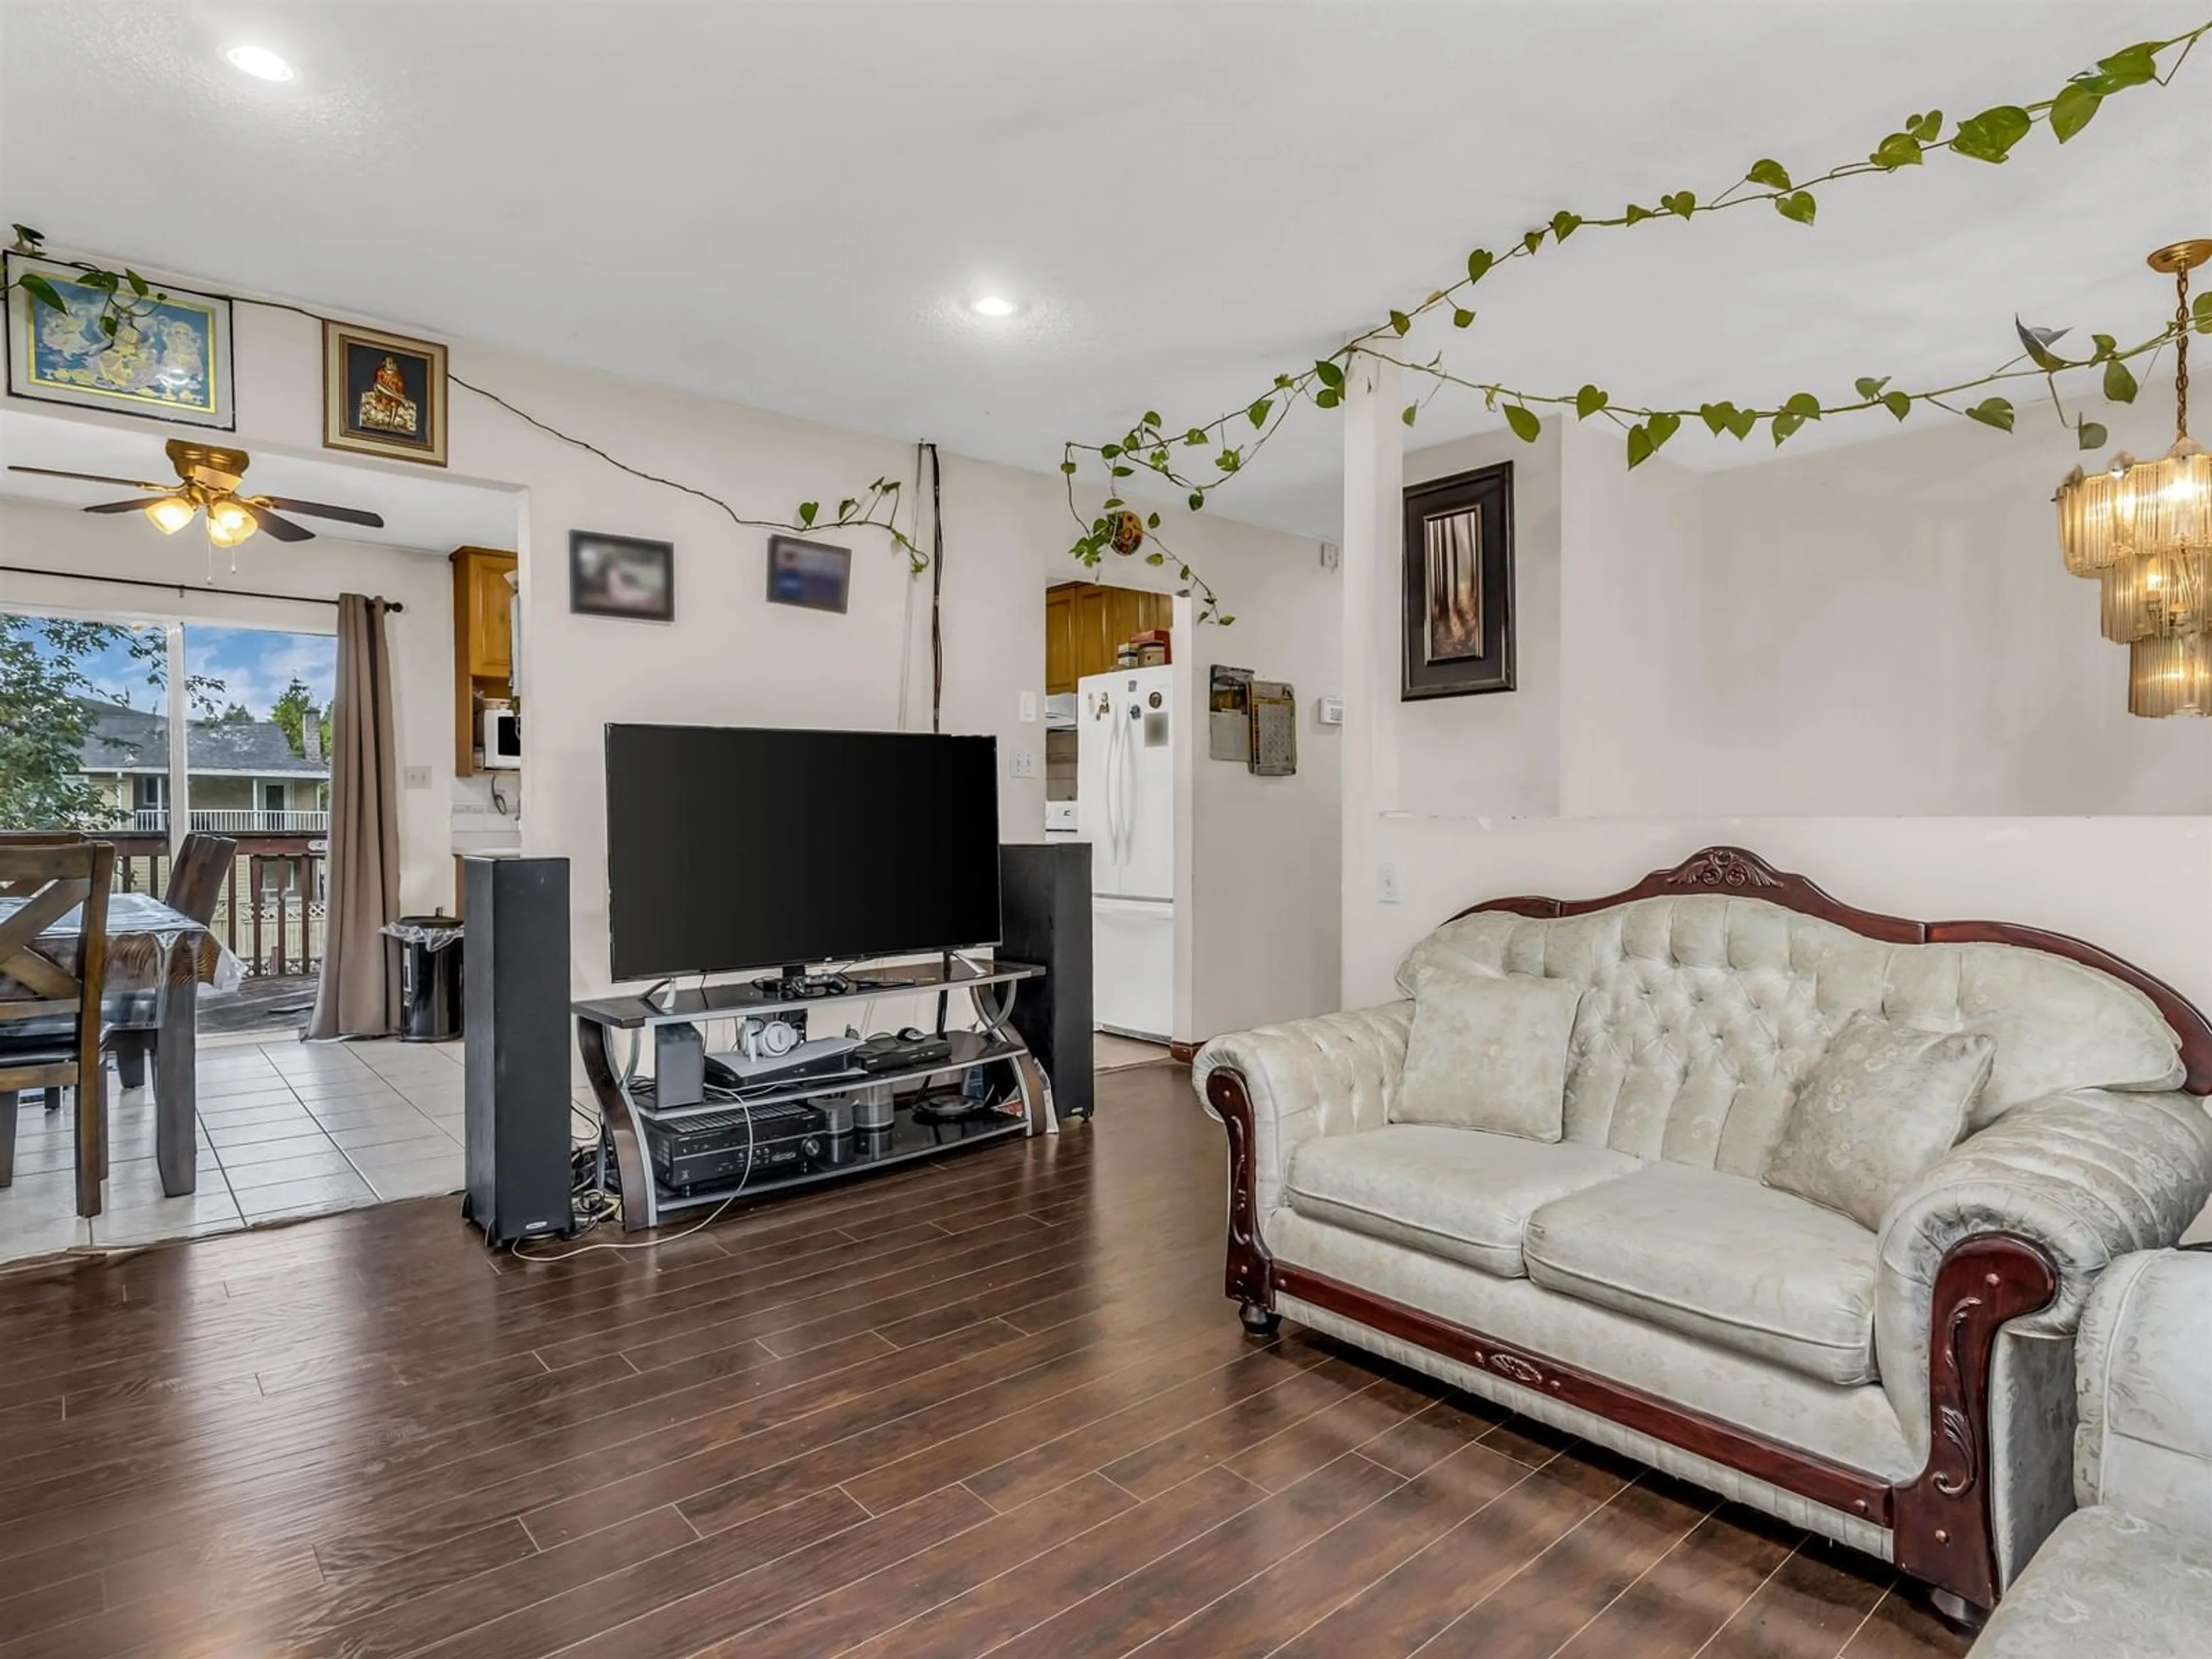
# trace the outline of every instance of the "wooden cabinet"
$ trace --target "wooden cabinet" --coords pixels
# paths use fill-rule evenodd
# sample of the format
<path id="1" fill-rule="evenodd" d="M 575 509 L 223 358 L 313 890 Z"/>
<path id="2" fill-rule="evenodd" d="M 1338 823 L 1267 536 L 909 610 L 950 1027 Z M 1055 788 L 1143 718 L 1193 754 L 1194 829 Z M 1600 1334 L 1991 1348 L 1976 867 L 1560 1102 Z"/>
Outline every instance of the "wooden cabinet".
<path id="1" fill-rule="evenodd" d="M 1120 647 L 1138 632 L 1169 629 L 1172 621 L 1172 598 L 1164 594 L 1078 581 L 1054 586 L 1046 595 L 1046 690 L 1048 694 L 1073 691 L 1079 679 L 1112 669 Z"/>
<path id="2" fill-rule="evenodd" d="M 484 697 L 509 698 L 514 669 L 512 640 L 517 556 L 512 552 L 465 546 L 450 555 L 454 586 L 453 615 L 455 659 L 456 774 L 468 776 L 478 772 L 478 710 Z"/>

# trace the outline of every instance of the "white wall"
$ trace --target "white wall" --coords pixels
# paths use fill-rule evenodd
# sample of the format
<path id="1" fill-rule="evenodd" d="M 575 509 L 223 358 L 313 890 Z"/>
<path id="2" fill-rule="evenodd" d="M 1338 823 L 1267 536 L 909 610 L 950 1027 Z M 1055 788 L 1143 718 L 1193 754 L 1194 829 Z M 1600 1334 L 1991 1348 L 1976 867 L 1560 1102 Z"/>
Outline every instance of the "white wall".
<path id="1" fill-rule="evenodd" d="M 583 994 L 608 987 L 601 727 L 611 720 L 648 720 L 870 728 L 928 728 L 927 584 L 909 581 L 904 558 L 874 532 L 829 536 L 854 549 L 851 610 L 842 617 L 767 605 L 764 528 L 737 526 L 711 503 L 629 476 L 456 387 L 449 418 L 450 477 L 520 488 L 521 695 L 526 713 L 523 851 L 572 860 L 574 981 Z M 781 519 L 801 500 L 835 501 L 887 474 L 914 494 L 915 447 L 464 343 L 453 343 L 452 371 L 635 466 L 722 495 L 744 514 Z M 1043 591 L 1079 571 L 1063 553 L 1073 534 L 1060 478 L 944 457 L 944 730 L 994 735 L 1003 759 L 1024 748 L 1038 757 L 1035 778 L 1000 777 L 1001 834 L 1024 842 L 1042 837 L 1043 726 L 1019 720 L 1020 692 L 1043 693 Z M 1279 787 L 1208 779 L 1192 851 L 1199 992 L 1189 1017 L 1203 1023 L 1215 975 L 1231 976 L 1237 1019 L 1304 1013 L 1334 1000 L 1334 776 L 1318 738 L 1315 764 Z M 1176 512 L 1173 539 L 1239 617 L 1233 630 L 1197 629 L 1198 653 L 1298 681 L 1302 695 L 1337 690 L 1333 574 L 1320 568 L 1314 542 Z M 235 321 L 238 444 L 331 459 L 319 447 L 320 338 L 317 323 L 293 314 L 241 305 Z M 668 540 L 676 544 L 675 622 L 662 625 L 572 614 L 568 611 L 568 535 L 578 528 Z M 1304 930 L 1286 930 L 1276 914 L 1286 892 L 1308 893 L 1322 916 Z M 1127 585 L 1164 586 L 1164 574 L 1130 560 L 1110 572 Z M 1255 952 L 1241 940 L 1261 927 L 1275 949 Z M 442 857 L 451 839 L 442 821 L 434 834 Z"/>
<path id="2" fill-rule="evenodd" d="M 401 903 L 409 914 L 454 906 L 449 824 L 453 781 L 451 571 L 442 556 L 320 536 L 310 542 L 284 545 L 258 536 L 236 550 L 236 574 L 221 553 L 214 581 L 207 583 L 206 543 L 188 532 L 171 540 L 157 534 L 137 515 L 96 516 L 41 503 L 0 497 L 0 562 L 183 586 L 183 591 L 99 585 L 0 572 L 0 608 L 57 606 L 131 619 L 163 619 L 326 635 L 335 632 L 332 606 L 244 597 L 239 589 L 319 599 L 356 591 L 399 601 L 405 611 L 386 620 L 392 650 L 399 765 L 429 768 L 430 787 L 400 790 Z"/>

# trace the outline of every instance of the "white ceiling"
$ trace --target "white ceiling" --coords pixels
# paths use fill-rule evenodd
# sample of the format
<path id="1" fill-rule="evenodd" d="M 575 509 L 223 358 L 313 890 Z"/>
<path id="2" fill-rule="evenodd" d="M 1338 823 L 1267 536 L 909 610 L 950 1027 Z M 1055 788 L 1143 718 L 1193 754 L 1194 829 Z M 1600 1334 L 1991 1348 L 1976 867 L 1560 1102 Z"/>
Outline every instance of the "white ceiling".
<path id="1" fill-rule="evenodd" d="M 312 301 L 1043 471 L 1065 436 L 1110 437 L 1148 406 L 1179 424 L 1237 406 L 1340 337 L 1564 205 L 1600 212 L 1686 185 L 1708 198 L 1765 154 L 1804 173 L 1862 153 L 1909 112 L 2044 97 L 2102 53 L 2203 21 L 2203 0 L 1647 0 L 1647 3 L 964 0 L 712 3 L 637 0 L 338 0 L 305 4 L 0 0 L 0 216 L 39 224 L 55 241 Z M 2140 262 L 2153 246 L 2211 230 L 2212 50 L 2173 86 L 2118 97 L 2066 149 L 2038 132 L 2001 168 L 1955 160 L 1830 190 L 1810 230 L 1764 210 L 1583 236 L 1485 283 L 1476 327 L 1451 339 L 1455 365 L 1561 391 L 1595 379 L 1624 400 L 1773 399 L 1875 373 L 1919 384 L 1990 368 L 2013 351 L 2012 319 L 2123 334 L 2154 329 L 2171 294 Z M 1339 455 L 1333 418 L 1310 413 L 1218 504 L 1225 512 L 1328 532 Z M 288 86 L 249 81 L 219 56 L 243 40 L 275 47 L 299 68 Z M 1447 397 L 1423 417 L 1423 442 L 1483 428 L 1480 404 Z M 1729 463 L 1742 452 L 1689 430 L 1668 453 L 1692 465 Z M 994 325 L 962 309 L 983 288 L 1015 295 L 1029 309 Z M 1881 416 L 1812 434 L 1835 442 L 1887 429 Z"/>
<path id="2" fill-rule="evenodd" d="M 287 515 L 320 535 L 445 556 L 459 545 L 514 546 L 517 524 L 517 496 L 512 492 L 454 481 L 428 469 L 399 471 L 259 450 L 253 452 L 242 488 L 249 494 L 275 495 L 374 511 L 386 520 L 380 531 L 299 514 Z M 149 422 L 115 426 L 11 409 L 0 410 L 0 458 L 9 466 L 48 467 L 144 482 L 167 482 L 176 475 L 162 448 L 167 438 L 180 435 L 223 444 L 229 434 L 194 434 L 173 426 Z M 76 508 L 128 497 L 133 492 L 115 486 L 0 471 L 0 495 Z M 10 549 L 10 558 L 35 551 Z"/>

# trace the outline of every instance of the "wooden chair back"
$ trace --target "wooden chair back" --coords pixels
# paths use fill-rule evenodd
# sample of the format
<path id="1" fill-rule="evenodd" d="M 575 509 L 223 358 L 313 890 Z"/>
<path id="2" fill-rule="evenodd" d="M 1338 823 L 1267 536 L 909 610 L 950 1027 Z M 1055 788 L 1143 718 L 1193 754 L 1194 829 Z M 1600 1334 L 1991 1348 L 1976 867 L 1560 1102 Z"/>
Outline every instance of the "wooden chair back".
<path id="1" fill-rule="evenodd" d="M 236 853 L 236 840 L 207 832 L 188 833 L 174 861 L 164 902 L 171 908 L 204 925 L 210 923 Z"/>
<path id="2" fill-rule="evenodd" d="M 78 1213 L 97 1214 L 104 1167 L 105 1098 L 101 1007 L 107 946 L 107 906 L 115 857 L 111 843 L 79 840 L 0 842 L 0 894 L 15 902 L 0 919 L 0 1098 L 29 1088 L 69 1088 L 76 1091 Z M 71 951 L 42 941 L 40 936 L 79 907 L 82 914 Z"/>

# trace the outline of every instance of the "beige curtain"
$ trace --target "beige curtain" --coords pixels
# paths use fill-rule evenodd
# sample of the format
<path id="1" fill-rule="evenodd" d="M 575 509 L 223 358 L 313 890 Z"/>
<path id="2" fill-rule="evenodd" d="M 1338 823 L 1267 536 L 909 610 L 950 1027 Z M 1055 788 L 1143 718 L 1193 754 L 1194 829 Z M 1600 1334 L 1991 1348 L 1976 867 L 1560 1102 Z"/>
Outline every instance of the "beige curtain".
<path id="1" fill-rule="evenodd" d="M 310 1039 L 386 1035 L 396 1027 L 400 1006 L 397 948 L 380 930 L 399 915 L 400 856 L 397 828 L 392 684 L 384 599 L 345 593 L 338 601 L 337 692 L 334 708 L 325 953 L 313 1014 L 307 1033 Z"/>

